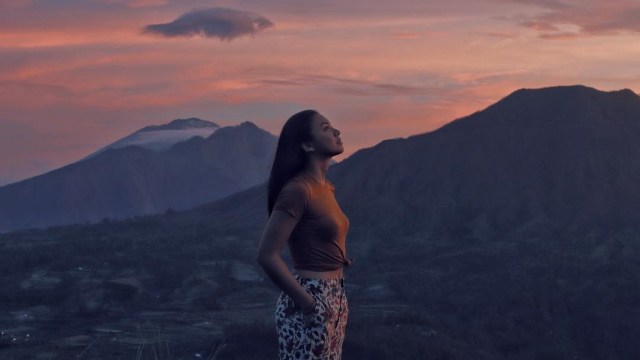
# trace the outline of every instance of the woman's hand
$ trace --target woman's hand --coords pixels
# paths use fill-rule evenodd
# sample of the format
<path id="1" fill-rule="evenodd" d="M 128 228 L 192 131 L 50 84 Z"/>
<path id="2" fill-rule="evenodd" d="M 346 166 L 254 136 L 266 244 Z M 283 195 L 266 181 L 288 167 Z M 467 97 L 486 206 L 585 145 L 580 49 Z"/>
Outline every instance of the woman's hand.
<path id="1" fill-rule="evenodd" d="M 300 306 L 300 311 L 302 314 L 303 322 L 305 326 L 308 326 L 315 315 L 315 308 L 317 305 L 315 298 L 311 295 L 310 294 L 311 299 L 309 305 L 305 306 Z"/>
<path id="2" fill-rule="evenodd" d="M 316 314 L 316 307 L 321 306 L 324 310 L 326 315 L 324 316 L 328 319 L 331 319 L 333 314 L 330 308 L 326 307 L 320 300 L 313 299 L 313 303 L 309 306 L 300 310 L 302 314 L 303 322 L 306 327 L 310 326 L 314 317 Z"/>
<path id="3" fill-rule="evenodd" d="M 315 298 L 312 297 L 310 301 L 311 301 L 311 303 L 305 307 L 300 307 L 301 311 L 304 313 L 308 313 L 312 312 L 315 308 L 316 304 L 316 302 Z"/>
<path id="4" fill-rule="evenodd" d="M 302 315 L 303 323 L 305 327 L 309 327 L 315 314 L 315 310 L 314 308 L 311 312 L 307 313 L 302 313 Z"/>

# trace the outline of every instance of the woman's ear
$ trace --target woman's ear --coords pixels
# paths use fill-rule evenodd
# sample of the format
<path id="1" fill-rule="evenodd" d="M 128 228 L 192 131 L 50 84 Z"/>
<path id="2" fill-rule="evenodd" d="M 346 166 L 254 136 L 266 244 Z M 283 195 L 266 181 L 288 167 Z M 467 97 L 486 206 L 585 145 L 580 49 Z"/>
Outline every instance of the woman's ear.
<path id="1" fill-rule="evenodd" d="M 313 147 L 312 147 L 308 145 L 306 144 L 308 143 L 302 143 L 301 146 L 302 150 L 306 152 L 310 152 L 314 151 Z"/>

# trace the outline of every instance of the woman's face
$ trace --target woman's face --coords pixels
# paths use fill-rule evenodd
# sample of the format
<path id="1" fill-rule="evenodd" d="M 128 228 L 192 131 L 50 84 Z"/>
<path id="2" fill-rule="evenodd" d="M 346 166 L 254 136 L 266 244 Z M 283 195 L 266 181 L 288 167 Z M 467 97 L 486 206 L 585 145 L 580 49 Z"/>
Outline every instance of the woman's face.
<path id="1" fill-rule="evenodd" d="M 314 150 L 314 153 L 326 155 L 330 157 L 340 154 L 345 151 L 340 137 L 340 131 L 332 126 L 331 122 L 323 116 L 319 114 L 315 114 L 311 126 L 312 141 L 310 143 Z"/>

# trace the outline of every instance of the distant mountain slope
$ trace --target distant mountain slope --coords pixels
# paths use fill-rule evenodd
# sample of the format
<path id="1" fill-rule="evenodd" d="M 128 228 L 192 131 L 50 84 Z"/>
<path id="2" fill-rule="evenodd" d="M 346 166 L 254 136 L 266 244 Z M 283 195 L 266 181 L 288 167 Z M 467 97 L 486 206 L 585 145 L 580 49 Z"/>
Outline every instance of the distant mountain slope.
<path id="1" fill-rule="evenodd" d="M 0 231 L 4 232 L 17 229 L 98 221 L 104 218 L 118 218 L 162 212 L 170 208 L 177 210 L 190 208 L 206 202 L 216 200 L 267 180 L 278 138 L 248 121 L 239 125 L 220 128 L 205 139 L 197 136 L 178 143 L 163 151 L 155 151 L 135 145 L 114 149 L 110 148 L 92 157 L 26 180 L 0 187 Z"/>

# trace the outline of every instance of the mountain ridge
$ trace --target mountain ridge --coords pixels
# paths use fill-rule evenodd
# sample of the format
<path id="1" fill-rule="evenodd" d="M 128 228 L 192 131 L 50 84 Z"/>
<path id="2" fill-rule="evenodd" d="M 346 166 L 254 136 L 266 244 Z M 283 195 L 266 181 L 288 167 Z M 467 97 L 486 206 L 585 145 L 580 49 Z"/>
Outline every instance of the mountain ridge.
<path id="1" fill-rule="evenodd" d="M 403 138 L 387 139 L 369 148 L 361 149 L 329 169 L 327 176 L 336 186 L 336 195 L 348 215 L 353 217 L 352 223 L 390 229 L 399 226 L 407 232 L 432 230 L 441 226 L 464 226 L 472 233 L 482 233 L 484 228 L 508 227 L 531 216 L 556 227 L 584 224 L 587 219 L 630 223 L 635 216 L 640 216 L 640 193 L 631 187 L 635 180 L 640 181 L 640 165 L 636 160 L 633 171 L 628 172 L 618 159 L 632 160 L 638 153 L 634 138 L 640 135 L 640 98 L 630 90 L 606 92 L 581 85 L 518 90 L 482 110 L 457 119 L 435 130 Z M 630 190 L 624 195 L 615 186 L 604 166 L 620 175 Z M 557 111 L 529 102 L 531 97 L 545 99 L 556 106 Z M 565 118 L 566 110 L 581 106 L 591 110 L 581 110 L 575 119 Z M 565 179 L 571 179 L 575 173 L 581 176 L 576 183 L 567 184 Z M 236 213 L 252 211 L 238 203 Z M 421 203 L 435 202 L 439 205 L 425 208 Z M 473 179 L 477 182 L 464 183 L 460 179 Z M 597 183 L 608 183 L 607 188 L 597 187 Z M 385 213 L 394 213 L 396 217 L 381 216 Z M 609 199 L 602 209 L 602 199 Z M 362 182 L 362 174 L 366 174 L 367 181 Z M 396 222 L 399 217 L 409 223 Z M 495 221 L 493 225 L 486 225 L 486 221 Z M 256 196 L 254 187 L 249 196 Z M 558 96 L 558 91 L 570 97 Z M 574 207 L 581 202 L 585 207 Z M 514 103 L 524 107 L 514 108 Z"/>
<path id="2" fill-rule="evenodd" d="M 152 125 L 146 126 L 133 133 L 157 130 L 177 130 L 187 128 L 191 128 L 212 127 L 217 128 L 221 126 L 213 122 L 206 120 L 201 119 L 194 117 L 183 119 L 177 119 L 173 120 L 166 124 L 160 125 Z"/>
<path id="3" fill-rule="evenodd" d="M 172 120 L 168 123 L 160 125 L 152 125 L 146 126 L 95 151 L 79 160 L 82 161 L 93 157 L 103 152 L 108 149 L 117 149 L 133 145 L 142 147 L 156 151 L 164 151 L 176 144 L 190 139 L 196 137 L 205 138 L 209 136 L 221 127 L 217 124 L 208 120 L 204 120 L 194 117 L 189 118 Z"/>

